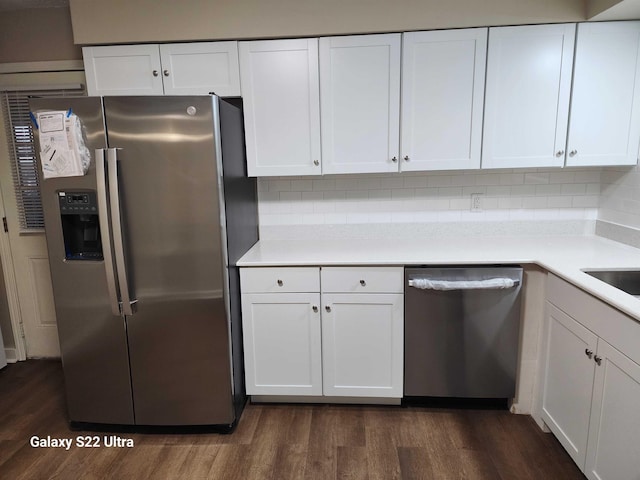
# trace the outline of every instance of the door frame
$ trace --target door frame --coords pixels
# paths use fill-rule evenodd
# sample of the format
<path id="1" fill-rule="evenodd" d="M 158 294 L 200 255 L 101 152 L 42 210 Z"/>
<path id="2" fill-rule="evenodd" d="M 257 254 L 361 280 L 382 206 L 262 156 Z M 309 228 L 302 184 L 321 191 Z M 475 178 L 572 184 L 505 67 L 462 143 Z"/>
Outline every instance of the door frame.
<path id="1" fill-rule="evenodd" d="M 22 318 L 14 269 L 14 265 L 8 233 L 4 231 L 4 227 L 0 227 L 0 256 L 2 260 L 2 267 L 7 298 L 15 347 L 13 354 L 10 350 L 5 350 L 7 354 L 7 362 L 12 363 L 26 360 L 26 344 L 23 332 Z M 0 216 L 6 218 L 1 185 L 0 187 Z"/>
<path id="2" fill-rule="evenodd" d="M 22 85 L 36 89 L 42 85 L 50 83 L 62 84 L 79 82 L 85 85 L 84 68 L 82 60 L 26 62 L 17 63 L 0 64 L 0 90 L 8 86 Z M 24 332 L 24 321 L 21 308 L 15 270 L 15 263 L 8 232 L 0 224 L 0 255 L 2 259 L 2 274 L 4 275 L 5 285 L 15 346 L 15 353 L 10 350 L 7 355 L 7 361 L 11 363 L 27 360 L 26 338 Z M 0 217 L 6 218 L 6 213 L 2 190 L 0 187 Z"/>

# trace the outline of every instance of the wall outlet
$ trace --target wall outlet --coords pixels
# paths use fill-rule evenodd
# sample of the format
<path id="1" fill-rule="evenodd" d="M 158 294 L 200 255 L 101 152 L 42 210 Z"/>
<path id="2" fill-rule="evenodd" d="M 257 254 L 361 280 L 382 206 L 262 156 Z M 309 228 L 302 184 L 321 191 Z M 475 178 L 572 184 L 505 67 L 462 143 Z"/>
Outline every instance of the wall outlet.
<path id="1" fill-rule="evenodd" d="M 481 193 L 472 193 L 471 196 L 471 206 L 470 208 L 471 212 L 482 212 L 483 210 L 483 194 Z"/>

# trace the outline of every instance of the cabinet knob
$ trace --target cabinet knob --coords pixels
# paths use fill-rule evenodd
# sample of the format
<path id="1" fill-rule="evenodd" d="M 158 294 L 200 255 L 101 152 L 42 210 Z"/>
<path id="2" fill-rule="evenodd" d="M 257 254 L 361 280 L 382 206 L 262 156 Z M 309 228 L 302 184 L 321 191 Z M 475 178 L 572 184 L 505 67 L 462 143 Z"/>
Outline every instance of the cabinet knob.
<path id="1" fill-rule="evenodd" d="M 573 150 L 569 152 L 569 155 L 572 157 L 576 155 L 577 155 L 578 151 L 577 153 L 577 150 Z"/>
<path id="2" fill-rule="evenodd" d="M 593 355 L 593 351 L 588 348 L 586 349 L 585 350 L 585 355 L 590 359 L 591 359 Z"/>
<path id="3" fill-rule="evenodd" d="M 167 77 L 169 76 L 169 72 L 168 70 L 164 70 L 163 73 L 164 76 Z"/>
<path id="4" fill-rule="evenodd" d="M 404 155 L 404 160 L 408 162 L 410 159 L 410 158 L 407 154 L 405 157 Z"/>
<path id="5" fill-rule="evenodd" d="M 331 312 L 331 307 L 328 305 L 326 306 L 325 307 L 326 312 Z"/>
<path id="6" fill-rule="evenodd" d="M 280 279 L 278 279 L 277 282 L 278 286 L 283 286 L 283 281 Z"/>
<path id="7" fill-rule="evenodd" d="M 391 162 L 397 162 L 397 157 L 394 156 L 391 160 L 393 161 Z"/>
<path id="8" fill-rule="evenodd" d="M 319 166 L 320 164 L 319 160 L 313 160 L 313 164 L 316 166 Z"/>
<path id="9" fill-rule="evenodd" d="M 364 286 L 362 287 L 366 286 L 366 281 L 363 279 L 362 278 L 359 282 L 361 286 Z"/>
<path id="10" fill-rule="evenodd" d="M 565 151 L 564 150 L 560 150 L 556 152 L 556 157 L 560 157 L 564 155 Z"/>
<path id="11" fill-rule="evenodd" d="M 152 73 L 154 77 L 158 77 L 159 73 L 159 71 L 157 70 L 153 70 Z"/>
<path id="12" fill-rule="evenodd" d="M 596 365 L 601 365 L 602 358 L 600 356 L 596 355 L 595 354 L 594 361 L 598 364 Z"/>
<path id="13" fill-rule="evenodd" d="M 318 311 L 318 306 L 314 306 L 316 305 L 312 306 L 312 309 L 314 313 L 317 313 Z"/>

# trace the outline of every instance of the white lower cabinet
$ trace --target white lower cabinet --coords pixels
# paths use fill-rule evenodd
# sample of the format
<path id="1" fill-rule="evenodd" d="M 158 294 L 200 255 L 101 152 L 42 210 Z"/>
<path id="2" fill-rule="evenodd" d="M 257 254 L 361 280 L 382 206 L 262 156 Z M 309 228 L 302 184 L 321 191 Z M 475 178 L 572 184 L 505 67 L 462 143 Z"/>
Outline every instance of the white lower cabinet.
<path id="1" fill-rule="evenodd" d="M 241 281 L 246 390 L 249 395 L 362 397 L 375 398 L 401 398 L 403 391 L 403 321 L 402 267 L 364 267 L 352 268 L 330 267 L 324 268 L 314 267 L 286 268 L 270 267 L 266 268 L 241 268 Z"/>
<path id="2" fill-rule="evenodd" d="M 585 462 L 594 375 L 596 364 L 592 359 L 597 347 L 597 336 L 551 304 L 548 304 L 547 325 L 547 366 L 544 379 L 544 392 L 542 408 L 542 417 L 575 462 L 582 468 Z"/>
<path id="3" fill-rule="evenodd" d="M 247 393 L 258 395 L 267 394 L 290 395 L 322 395 L 321 330 L 319 307 L 319 293 L 267 293 L 265 294 L 243 294 L 242 301 L 245 366 Z"/>
<path id="4" fill-rule="evenodd" d="M 592 401 L 586 461 L 584 472 L 589 479 L 595 480 L 640 478 L 640 457 L 639 453 L 640 437 L 640 365 L 634 362 L 600 338 L 596 356 L 600 363 L 596 369 Z"/>
<path id="5" fill-rule="evenodd" d="M 548 288 L 545 360 L 542 401 L 542 418 L 587 477 L 593 480 L 640 479 L 640 456 L 637 451 L 640 440 L 640 365 L 635 360 L 639 357 L 637 349 L 628 350 L 628 346 L 636 345 L 640 337 L 640 327 L 633 320 L 556 277 L 551 276 Z"/>
<path id="6" fill-rule="evenodd" d="M 323 394 L 333 396 L 402 397 L 403 389 L 402 379 L 403 373 L 403 294 L 327 294 L 322 297 L 324 308 L 322 313 L 323 367 Z"/>

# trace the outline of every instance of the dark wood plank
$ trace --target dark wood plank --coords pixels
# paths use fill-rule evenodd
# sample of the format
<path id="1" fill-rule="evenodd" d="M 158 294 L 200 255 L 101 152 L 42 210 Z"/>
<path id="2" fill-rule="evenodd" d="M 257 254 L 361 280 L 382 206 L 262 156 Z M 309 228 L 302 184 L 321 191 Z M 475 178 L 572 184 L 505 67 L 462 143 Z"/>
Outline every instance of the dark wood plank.
<path id="1" fill-rule="evenodd" d="M 369 480 L 368 467 L 368 459 L 367 448 L 363 446 L 355 446 L 351 447 L 343 446 L 337 446 L 337 473 L 336 478 L 339 480 Z"/>
<path id="2" fill-rule="evenodd" d="M 29 439 L 32 435 L 71 438 L 92 433 L 70 431 L 67 423 L 61 366 L 59 362 L 38 360 L 15 364 L 0 372 L 0 478 L 22 479 L 77 478 L 90 479 L 127 478 L 234 480 L 324 480 L 331 479 L 358 480 L 471 479 L 475 480 L 560 478 L 569 480 L 585 478 L 554 437 L 541 431 L 530 417 L 513 415 L 506 411 L 410 407 L 339 405 L 247 405 L 235 432 L 230 435 L 210 434 L 121 434 L 125 438 L 133 438 L 134 448 L 80 448 L 75 446 L 68 450 L 30 447 Z"/>

